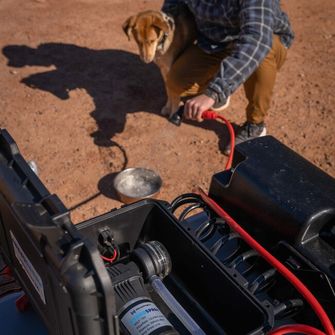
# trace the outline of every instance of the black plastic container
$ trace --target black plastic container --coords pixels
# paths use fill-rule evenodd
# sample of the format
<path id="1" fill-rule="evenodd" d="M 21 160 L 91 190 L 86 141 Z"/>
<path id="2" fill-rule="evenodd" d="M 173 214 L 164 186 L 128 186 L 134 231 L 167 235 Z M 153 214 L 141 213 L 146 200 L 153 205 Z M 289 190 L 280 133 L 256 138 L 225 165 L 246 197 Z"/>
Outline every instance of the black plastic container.
<path id="1" fill-rule="evenodd" d="M 273 326 L 273 317 L 268 309 L 234 278 L 234 273 L 226 269 L 170 212 L 166 203 L 153 200 L 144 200 L 94 218 L 74 226 L 71 222 L 66 208 L 56 196 L 50 194 L 22 157 L 14 141 L 5 129 L 0 131 L 0 245 L 6 261 L 9 264 L 32 304 L 44 321 L 51 335 L 70 334 L 88 335 L 119 334 L 119 323 L 116 311 L 113 284 L 98 251 L 97 242 L 100 229 L 108 226 L 113 233 L 114 241 L 120 246 L 121 254 L 119 261 L 126 261 L 134 248 L 142 242 L 157 240 L 165 246 L 171 256 L 173 271 L 163 281 L 199 325 L 208 334 L 263 334 Z M 155 297 L 157 303 L 165 312 L 164 303 Z"/>
<path id="2" fill-rule="evenodd" d="M 239 144 L 236 148 L 232 171 L 226 171 L 215 174 L 212 178 L 209 195 L 217 201 L 240 224 L 263 245 L 269 249 L 297 275 L 312 291 L 322 304 L 331 319 L 335 321 L 335 179 L 330 176 L 290 149 L 271 136 L 267 136 Z M 310 314 L 305 320 L 311 321 L 316 315 Z"/>
<path id="3" fill-rule="evenodd" d="M 132 263 L 134 277 L 139 278 L 154 303 L 178 332 L 185 335 L 189 333 L 141 274 L 141 266 L 136 263 L 136 253 L 146 242 L 158 241 L 166 248 L 172 262 L 172 272 L 163 279 L 166 286 L 204 332 L 208 335 L 228 335 L 265 334 L 272 328 L 287 322 L 305 323 L 320 326 L 315 315 L 288 281 L 282 277 L 223 222 L 199 204 L 188 204 L 192 210 L 201 208 L 205 211 L 179 221 L 172 213 L 174 206 L 162 201 L 144 199 L 73 226 L 66 208 L 57 196 L 50 193 L 22 157 L 14 141 L 5 129 L 0 131 L 0 250 L 51 335 L 119 335 L 120 331 L 118 296 L 112 278 L 121 268 Z M 213 176 L 209 193 L 243 226 L 270 250 L 310 287 L 331 317 L 335 317 L 334 244 L 335 183 L 333 179 L 270 136 L 238 145 L 233 169 Z M 111 231 L 113 243 L 117 246 L 118 257 L 114 263 L 104 263 L 101 257 L 101 237 Z"/>
<path id="4" fill-rule="evenodd" d="M 166 285 L 172 289 L 176 298 L 184 301 L 183 307 L 189 312 L 207 334 L 261 334 L 272 325 L 272 319 L 266 308 L 244 289 L 222 265 L 211 256 L 208 252 L 171 214 L 163 204 L 153 200 L 144 200 L 79 224 L 75 226 L 82 235 L 93 238 L 98 235 L 99 229 L 109 226 L 115 234 L 115 241 L 121 244 L 128 244 L 130 252 L 137 243 L 153 240 L 158 240 L 167 248 L 172 260 L 172 273 L 165 279 Z M 239 322 L 241 314 L 245 318 L 243 323 Z"/>
<path id="5" fill-rule="evenodd" d="M 263 244 L 271 246 L 283 240 L 291 244 L 317 267 L 331 278 L 335 285 L 335 180 L 324 172 L 290 149 L 271 136 L 267 136 L 237 145 L 233 172 L 222 172 L 213 176 L 210 188 L 209 195 L 216 199 L 224 208 L 228 209 L 235 219 L 240 223 L 244 222 L 251 233 Z"/>

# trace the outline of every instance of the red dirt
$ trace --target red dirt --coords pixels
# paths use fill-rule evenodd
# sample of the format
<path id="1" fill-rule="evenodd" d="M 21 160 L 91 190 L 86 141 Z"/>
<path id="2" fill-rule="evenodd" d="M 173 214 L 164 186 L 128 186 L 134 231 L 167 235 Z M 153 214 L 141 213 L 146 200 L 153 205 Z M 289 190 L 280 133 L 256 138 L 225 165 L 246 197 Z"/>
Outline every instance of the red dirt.
<path id="1" fill-rule="evenodd" d="M 40 177 L 51 193 L 56 193 L 69 209 L 98 192 L 103 193 L 71 212 L 74 223 L 96 216 L 122 204 L 115 197 L 111 184 L 114 174 L 125 167 L 141 166 L 155 169 L 162 177 L 164 184 L 159 197 L 168 201 L 198 185 L 207 190 L 212 173 L 223 170 L 226 160 L 221 151 L 225 127 L 211 122 L 182 124 L 180 128 L 174 126 L 158 113 L 165 100 L 164 87 L 157 66 L 140 63 L 135 45 L 127 40 L 120 26 L 128 16 L 141 10 L 160 8 L 161 1 L 108 0 L 1 0 L 0 5 L 0 47 L 0 127 L 8 129 L 26 159 L 36 161 L 40 171 Z M 271 111 L 267 121 L 268 132 L 331 175 L 335 177 L 335 125 L 333 83 L 335 76 L 335 0 L 322 0 L 315 2 L 301 0 L 297 1 L 283 1 L 296 33 L 296 40 L 289 53 L 287 61 L 278 77 Z M 246 102 L 241 89 L 232 98 L 231 106 L 225 113 L 226 117 L 237 124 L 243 122 Z"/>

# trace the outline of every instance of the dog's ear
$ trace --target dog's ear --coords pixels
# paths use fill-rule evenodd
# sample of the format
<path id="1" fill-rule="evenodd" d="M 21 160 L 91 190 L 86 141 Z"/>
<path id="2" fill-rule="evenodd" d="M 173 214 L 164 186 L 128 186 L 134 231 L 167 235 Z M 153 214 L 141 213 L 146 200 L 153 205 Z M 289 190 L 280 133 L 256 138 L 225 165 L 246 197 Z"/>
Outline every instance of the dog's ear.
<path id="1" fill-rule="evenodd" d="M 122 27 L 125 33 L 128 37 L 129 40 L 131 40 L 132 33 L 132 29 L 134 28 L 136 22 L 137 16 L 136 17 L 135 15 L 130 17 L 123 23 Z"/>
<path id="2" fill-rule="evenodd" d="M 171 29 L 169 23 L 165 20 L 160 17 L 155 17 L 157 16 L 153 17 L 153 24 L 152 22 L 153 27 L 154 27 L 162 31 L 167 34 L 169 33 Z"/>

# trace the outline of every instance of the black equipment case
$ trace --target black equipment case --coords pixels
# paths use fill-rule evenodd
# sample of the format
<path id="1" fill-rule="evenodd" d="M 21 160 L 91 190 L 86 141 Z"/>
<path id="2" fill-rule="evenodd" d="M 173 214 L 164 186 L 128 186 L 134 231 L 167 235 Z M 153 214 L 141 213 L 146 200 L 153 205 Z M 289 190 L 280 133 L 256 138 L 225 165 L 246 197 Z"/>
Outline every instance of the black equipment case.
<path id="1" fill-rule="evenodd" d="M 51 335 L 86 335 L 106 335 L 119 334 L 119 323 L 115 305 L 115 294 L 111 279 L 100 257 L 96 242 L 100 229 L 107 226 L 111 227 L 116 241 L 125 255 L 130 253 L 138 243 L 151 240 L 158 240 L 163 243 L 171 255 L 173 270 L 167 279 L 169 288 L 183 302 L 185 307 L 208 334 L 224 334 L 235 328 L 234 334 L 261 334 L 273 324 L 273 318 L 262 303 L 252 298 L 250 294 L 231 279 L 232 275 L 210 256 L 186 228 L 182 226 L 170 212 L 166 203 L 154 200 L 144 200 L 110 212 L 77 225 L 72 224 L 67 210 L 58 197 L 49 193 L 21 155 L 14 141 L 6 130 L 2 130 L 0 136 L 0 244 L 6 262 L 10 267 L 29 298 L 33 306 L 44 321 Z M 247 315 L 246 321 L 238 323 L 239 315 Z M 157 305 L 162 306 L 162 302 L 158 301 Z"/>
<path id="2" fill-rule="evenodd" d="M 21 155 L 14 141 L 6 130 L 1 130 L 0 137 L 0 248 L 5 259 L 34 307 L 45 323 L 50 335 L 117 335 L 121 333 L 118 309 L 119 294 L 111 274 L 116 274 L 116 268 L 108 267 L 101 258 L 98 242 L 102 231 L 110 229 L 118 246 L 119 257 L 117 263 L 126 264 L 130 261 L 135 249 L 149 241 L 158 241 L 164 245 L 172 259 L 172 271 L 164 280 L 165 285 L 206 334 L 210 335 L 223 334 L 265 334 L 280 322 L 284 324 L 287 316 L 292 323 L 292 312 L 302 311 L 296 321 L 303 322 L 311 319 L 312 324 L 318 325 L 293 288 L 246 246 L 236 234 L 220 223 L 211 226 L 212 218 L 204 224 L 198 220 L 199 214 L 187 220 L 179 220 L 172 214 L 171 205 L 163 201 L 145 200 L 117 209 L 76 225 L 72 224 L 68 211 L 59 198 L 48 191 Z M 213 176 L 210 194 L 232 212 L 257 238 L 277 246 L 277 254 L 284 262 L 288 260 L 303 263 L 301 269 L 324 275 L 327 280 L 320 283 L 327 287 L 321 290 L 320 297 L 325 296 L 326 306 L 333 306 L 334 298 L 333 291 L 334 257 L 332 242 L 334 219 L 333 200 L 327 198 L 332 192 L 332 180 L 319 171 L 314 169 L 272 138 L 268 137 L 251 145 L 247 144 L 238 147 L 234 167 L 231 172 L 224 172 Z M 308 191 L 314 206 L 306 206 L 300 201 L 295 199 L 294 208 L 287 205 L 286 182 L 293 182 L 301 172 L 305 179 L 311 176 L 317 181 L 320 174 L 322 186 L 326 190 L 319 202 L 311 194 L 320 186 L 305 182 L 303 191 Z M 152 299 L 180 334 L 190 334 L 175 319 L 160 297 L 145 283 Z M 284 170 L 276 169 L 276 164 L 260 165 L 268 153 L 267 146 L 275 146 L 277 155 L 288 156 Z M 303 230 L 322 240 L 304 240 Z M 275 231 L 278 227 L 276 220 L 284 217 L 283 230 Z M 257 261 L 250 265 L 243 257 L 247 254 Z M 312 250 L 313 241 L 323 245 L 321 249 Z M 247 219 L 255 217 L 255 225 L 248 227 Z M 317 255 L 329 255 L 328 259 L 316 261 Z M 229 249 L 221 248 L 221 241 L 228 241 Z M 315 217 L 323 208 L 325 214 Z M 269 233 L 268 241 L 263 231 Z M 187 203 L 181 196 L 180 203 Z M 312 171 L 311 175 L 306 174 L 305 170 Z M 325 209 L 320 201 L 327 204 Z M 275 167 L 276 173 L 271 175 Z"/>

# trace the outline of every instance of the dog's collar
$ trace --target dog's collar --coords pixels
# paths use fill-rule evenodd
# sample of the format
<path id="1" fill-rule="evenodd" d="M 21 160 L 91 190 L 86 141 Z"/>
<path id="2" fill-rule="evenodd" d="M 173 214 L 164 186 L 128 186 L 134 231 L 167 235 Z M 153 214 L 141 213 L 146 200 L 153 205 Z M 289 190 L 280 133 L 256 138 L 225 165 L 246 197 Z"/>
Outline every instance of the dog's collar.
<path id="1" fill-rule="evenodd" d="M 175 23 L 173 17 L 167 14 L 162 11 L 160 11 L 161 14 L 163 19 L 167 22 L 170 28 L 170 32 L 175 30 Z M 169 35 L 168 33 L 164 33 L 158 44 L 157 49 L 160 51 L 165 51 L 165 43 Z"/>
<path id="2" fill-rule="evenodd" d="M 160 51 L 164 50 L 164 46 L 167 38 L 168 37 L 168 33 L 164 33 L 158 44 L 157 49 Z"/>

